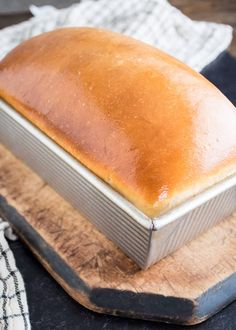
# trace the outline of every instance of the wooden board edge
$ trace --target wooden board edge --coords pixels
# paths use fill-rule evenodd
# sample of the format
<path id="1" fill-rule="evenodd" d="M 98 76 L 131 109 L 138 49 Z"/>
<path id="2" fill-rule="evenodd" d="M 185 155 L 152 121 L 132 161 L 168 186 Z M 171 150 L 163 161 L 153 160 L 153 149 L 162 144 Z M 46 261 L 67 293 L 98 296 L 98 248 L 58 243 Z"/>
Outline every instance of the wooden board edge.
<path id="1" fill-rule="evenodd" d="M 236 297 L 236 292 L 230 291 L 230 287 L 236 287 L 236 276 L 231 276 L 207 291 L 196 299 L 190 299 L 166 296 L 149 293 L 135 293 L 131 291 L 120 291 L 115 289 L 103 288 L 93 288 L 79 278 L 75 272 L 68 265 L 37 232 L 7 201 L 4 197 L 0 195 L 0 216 L 10 222 L 20 237 L 29 247 L 41 263 L 70 296 L 85 307 L 95 312 L 108 314 L 117 316 L 142 319 L 176 324 L 191 325 L 201 323 L 233 301 Z M 219 292 L 226 288 L 228 296 Z M 182 315 L 180 319 L 179 315 Z"/>
<path id="2" fill-rule="evenodd" d="M 196 301 L 196 308 L 194 313 L 198 324 L 205 320 L 212 316 L 224 308 L 229 304 L 236 300 L 236 273 L 235 273 L 218 283 L 214 286 L 202 294 Z M 214 306 L 214 309 L 211 307 Z M 194 323 L 194 318 L 193 321 Z"/>

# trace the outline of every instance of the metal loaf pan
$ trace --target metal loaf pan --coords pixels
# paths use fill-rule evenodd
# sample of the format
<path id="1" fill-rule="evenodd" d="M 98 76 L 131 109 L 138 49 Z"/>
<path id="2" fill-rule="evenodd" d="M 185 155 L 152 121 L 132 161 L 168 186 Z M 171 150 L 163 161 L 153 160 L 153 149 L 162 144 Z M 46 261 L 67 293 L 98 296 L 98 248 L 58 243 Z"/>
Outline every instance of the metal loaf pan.
<path id="1" fill-rule="evenodd" d="M 149 218 L 75 159 L 6 103 L 0 100 L 0 141 L 18 157 L 26 163 L 58 192 L 74 206 L 99 229 L 113 241 L 142 268 L 146 268 L 161 259 L 232 213 L 236 210 L 236 175 L 230 177 L 159 217 Z"/>

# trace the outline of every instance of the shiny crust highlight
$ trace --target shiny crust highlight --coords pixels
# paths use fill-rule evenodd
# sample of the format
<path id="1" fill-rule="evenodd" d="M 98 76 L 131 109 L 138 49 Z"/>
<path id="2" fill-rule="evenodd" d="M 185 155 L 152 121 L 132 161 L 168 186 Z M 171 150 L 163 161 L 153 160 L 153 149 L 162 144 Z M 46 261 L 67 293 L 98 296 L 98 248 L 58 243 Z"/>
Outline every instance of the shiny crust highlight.
<path id="1" fill-rule="evenodd" d="M 153 217 L 170 209 L 236 171 L 236 110 L 221 92 L 203 77 L 175 59 L 152 47 L 128 37 L 108 31 L 89 28 L 66 28 L 43 34 L 23 43 L 7 55 L 0 63 L 0 96 L 78 160 L 124 196 L 146 214 Z"/>

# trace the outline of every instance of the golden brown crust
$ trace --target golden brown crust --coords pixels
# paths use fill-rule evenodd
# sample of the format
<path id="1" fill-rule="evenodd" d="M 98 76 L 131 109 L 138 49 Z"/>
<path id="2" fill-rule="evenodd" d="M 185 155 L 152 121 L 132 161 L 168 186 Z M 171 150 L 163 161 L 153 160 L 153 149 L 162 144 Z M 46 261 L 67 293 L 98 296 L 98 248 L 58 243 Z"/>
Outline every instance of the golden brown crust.
<path id="1" fill-rule="evenodd" d="M 47 33 L 23 43 L 6 56 L 0 64 L 0 96 L 65 149 L 149 216 L 155 216 L 175 206 L 195 194 L 236 171 L 236 112 L 234 106 L 210 83 L 203 77 L 175 59 L 152 47 L 125 36 L 102 30 L 86 28 L 66 28 Z"/>

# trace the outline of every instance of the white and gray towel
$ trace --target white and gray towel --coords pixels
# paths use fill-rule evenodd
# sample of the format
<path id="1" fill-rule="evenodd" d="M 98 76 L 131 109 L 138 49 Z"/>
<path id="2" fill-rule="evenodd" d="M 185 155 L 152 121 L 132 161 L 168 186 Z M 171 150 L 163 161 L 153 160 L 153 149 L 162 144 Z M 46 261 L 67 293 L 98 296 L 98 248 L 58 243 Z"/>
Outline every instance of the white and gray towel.
<path id="1" fill-rule="evenodd" d="M 0 329 L 3 330 L 17 330 L 30 329 L 30 325 L 28 308 L 25 289 L 24 283 L 21 275 L 19 271 L 16 266 L 14 257 L 11 251 L 7 242 L 6 237 L 12 240 L 16 238 L 11 229 L 8 223 L 1 220 L 0 217 Z"/>
<path id="2" fill-rule="evenodd" d="M 193 68 L 199 71 L 212 61 L 223 51 L 228 47 L 232 39 L 232 28 L 227 25 L 192 21 L 165 0 L 118 0 L 114 1 L 106 0 L 84 0 L 77 4 L 73 5 L 65 9 L 59 10 L 51 6 L 37 7 L 31 5 L 30 9 L 34 17 L 27 21 L 4 29 L 0 31 L 0 38 L 1 42 L 0 53 L 0 59 L 17 45 L 23 41 L 43 32 L 66 26 L 92 26 L 104 28 L 123 33 L 134 37 L 152 45 L 156 46 L 181 60 Z M 7 227 L 6 223 L 0 222 L 0 328 L 5 330 L 12 329 L 21 330 L 30 328 L 27 302 L 22 278 L 16 267 L 13 255 L 4 236 Z"/>
<path id="3" fill-rule="evenodd" d="M 65 9 L 59 10 L 51 6 L 38 7 L 32 6 L 30 8 L 34 17 L 26 22 L 4 29 L 0 33 L 1 46 L 0 53 L 0 58 L 4 56 L 8 51 L 24 40 L 43 32 L 66 26 L 92 26 L 104 28 L 123 33 L 132 36 L 145 42 L 158 47 L 176 57 L 195 69 L 199 71 L 213 60 L 223 51 L 228 47 L 232 39 L 232 28 L 227 25 L 204 22 L 193 21 L 184 15 L 177 9 L 169 4 L 166 0 L 115 0 L 117 1 L 103 0 L 96 1 L 90 0 L 84 0 Z"/>

